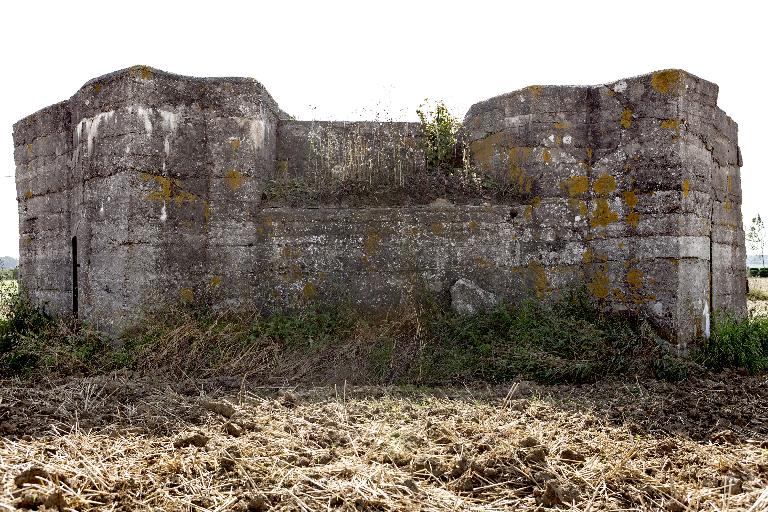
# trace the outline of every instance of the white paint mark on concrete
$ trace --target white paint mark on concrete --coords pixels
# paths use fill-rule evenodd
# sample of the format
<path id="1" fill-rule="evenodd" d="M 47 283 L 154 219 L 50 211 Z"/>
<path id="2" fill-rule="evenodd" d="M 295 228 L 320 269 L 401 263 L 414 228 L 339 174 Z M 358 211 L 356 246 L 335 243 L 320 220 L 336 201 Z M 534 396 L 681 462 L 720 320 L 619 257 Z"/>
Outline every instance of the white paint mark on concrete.
<path id="1" fill-rule="evenodd" d="M 150 116 L 151 112 L 151 109 L 146 109 L 139 107 L 138 110 L 138 115 L 142 118 L 144 123 L 145 131 L 147 135 L 151 137 L 153 128 Z"/>
<path id="2" fill-rule="evenodd" d="M 622 80 L 614 85 L 613 90 L 617 93 L 623 93 L 627 88 L 627 82 Z"/>
<path id="3" fill-rule="evenodd" d="M 78 142 L 82 137 L 84 135 L 87 141 L 87 154 L 91 156 L 93 148 L 93 140 L 97 137 L 99 128 L 102 122 L 111 120 L 114 114 L 114 111 L 109 111 L 105 112 L 102 112 L 90 118 L 86 118 L 82 119 L 77 128 Z"/>
<path id="4" fill-rule="evenodd" d="M 160 110 L 159 112 L 162 119 L 162 125 L 165 130 L 169 131 L 173 134 L 175 134 L 178 128 L 179 114 L 175 112 Z"/>
<path id="5" fill-rule="evenodd" d="M 548 140 L 552 143 L 556 142 L 555 141 L 555 139 L 554 134 L 551 134 L 548 138 Z"/>
<path id="6" fill-rule="evenodd" d="M 571 144 L 572 142 L 572 136 L 568 135 L 567 135 L 563 137 L 563 143 L 566 144 Z"/>
<path id="7" fill-rule="evenodd" d="M 265 132 L 265 125 L 264 121 L 259 119 L 235 118 L 235 119 L 240 127 L 244 127 L 247 125 L 249 133 L 249 138 L 253 147 L 255 152 L 260 152 L 264 146 Z"/>
<path id="8" fill-rule="evenodd" d="M 164 200 L 162 207 L 161 208 L 160 217 L 160 221 L 164 223 L 167 219 L 167 215 L 166 204 Z"/>
<path id="9" fill-rule="evenodd" d="M 710 335 L 710 321 L 709 306 L 707 301 L 704 301 L 703 315 L 704 317 L 704 334 L 705 338 L 709 339 Z"/>
<path id="10" fill-rule="evenodd" d="M 164 139 L 164 152 L 166 157 L 170 156 L 169 155 L 170 149 L 170 141 L 168 136 L 166 135 Z"/>

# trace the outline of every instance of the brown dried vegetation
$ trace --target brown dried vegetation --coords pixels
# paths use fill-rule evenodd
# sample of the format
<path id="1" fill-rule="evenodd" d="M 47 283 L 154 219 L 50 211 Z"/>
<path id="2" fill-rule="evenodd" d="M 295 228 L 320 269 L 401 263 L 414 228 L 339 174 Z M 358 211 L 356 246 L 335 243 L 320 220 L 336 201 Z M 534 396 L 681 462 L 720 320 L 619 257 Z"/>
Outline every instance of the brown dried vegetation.
<path id="1" fill-rule="evenodd" d="M 573 510 L 767 510 L 768 501 L 768 384 L 765 377 L 747 377 L 731 373 L 674 384 L 654 380 L 610 381 L 578 386 L 541 386 L 523 381 L 502 387 L 423 389 L 408 387 L 338 387 L 281 389 L 232 378 L 169 380 L 121 371 L 104 376 L 36 382 L 4 381 L 0 391 L 0 510 L 373 510 L 502 510 L 555 507 Z"/>

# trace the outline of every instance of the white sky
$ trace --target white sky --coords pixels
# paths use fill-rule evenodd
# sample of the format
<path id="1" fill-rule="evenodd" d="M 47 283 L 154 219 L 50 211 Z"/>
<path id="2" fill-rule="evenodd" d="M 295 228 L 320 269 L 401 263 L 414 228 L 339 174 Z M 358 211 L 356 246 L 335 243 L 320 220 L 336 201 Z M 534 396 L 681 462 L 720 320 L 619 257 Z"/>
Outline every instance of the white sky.
<path id="1" fill-rule="evenodd" d="M 252 76 L 263 83 L 284 110 L 300 119 L 376 119 L 416 120 L 415 110 L 425 97 L 444 100 L 459 119 L 476 101 L 533 84 L 597 84 L 665 68 L 682 68 L 720 85 L 719 105 L 739 124 L 744 166 L 742 170 L 745 225 L 757 211 L 768 218 L 768 179 L 765 174 L 768 103 L 766 13 L 763 2 L 625 1 L 459 2 L 386 2 L 274 1 L 265 3 L 216 0 L 175 2 L 128 0 L 122 2 L 0 1 L 0 255 L 18 256 L 17 204 L 15 198 L 12 123 L 46 106 L 67 98 L 92 77 L 140 63 L 176 73 L 200 76 Z"/>

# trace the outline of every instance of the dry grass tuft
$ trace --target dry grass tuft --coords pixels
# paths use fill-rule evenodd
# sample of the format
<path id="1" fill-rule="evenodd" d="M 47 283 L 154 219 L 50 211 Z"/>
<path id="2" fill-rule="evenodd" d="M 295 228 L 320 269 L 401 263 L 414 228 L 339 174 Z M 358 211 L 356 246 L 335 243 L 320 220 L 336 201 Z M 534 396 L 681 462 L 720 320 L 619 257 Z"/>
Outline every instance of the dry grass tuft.
<path id="1" fill-rule="evenodd" d="M 522 381 L 505 387 L 424 389 L 383 387 L 263 388 L 242 380 L 222 378 L 175 381 L 137 376 L 124 371 L 107 376 L 36 382 L 4 381 L 0 387 L 0 511 L 44 507 L 48 510 L 357 510 L 486 511 L 556 507 L 573 510 L 765 510 L 768 506 L 768 442 L 768 384 L 764 378 L 723 375 L 717 380 L 698 380 L 675 385 L 657 381 L 609 382 L 578 386 L 539 386 Z"/>

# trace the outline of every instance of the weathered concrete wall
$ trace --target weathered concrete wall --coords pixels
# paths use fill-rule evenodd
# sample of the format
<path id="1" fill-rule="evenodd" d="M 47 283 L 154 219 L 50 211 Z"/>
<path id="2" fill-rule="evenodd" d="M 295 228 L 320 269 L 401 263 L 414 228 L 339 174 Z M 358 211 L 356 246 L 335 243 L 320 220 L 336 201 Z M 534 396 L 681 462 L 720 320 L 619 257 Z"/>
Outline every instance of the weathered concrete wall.
<path id="1" fill-rule="evenodd" d="M 744 242 L 740 213 L 739 164 L 735 123 L 716 107 L 717 86 L 680 70 L 668 70 L 594 87 L 532 87 L 475 104 L 464 119 L 476 167 L 515 190 L 523 211 L 513 222 L 520 235 L 524 264 L 542 265 L 541 287 L 548 288 L 568 275 L 569 280 L 585 280 L 592 295 L 615 309 L 629 309 L 647 314 L 681 341 L 707 333 L 711 312 L 715 309 L 741 314 L 745 307 Z"/>
<path id="2" fill-rule="evenodd" d="M 739 157 L 735 124 L 716 107 L 717 86 L 680 71 L 662 72 L 595 87 L 532 87 L 476 104 L 464 120 L 474 168 L 449 174 L 426 171 L 417 123 L 355 123 L 294 121 L 282 113 L 260 83 L 247 79 L 195 79 L 138 66 L 90 81 L 72 98 L 20 121 L 14 127 L 20 212 L 22 283 L 33 298 L 57 314 L 72 311 L 71 237 L 78 237 L 79 315 L 114 333 L 137 321 L 145 309 L 185 301 L 207 300 L 216 308 L 249 309 L 299 306 L 316 301 L 343 303 L 383 312 L 428 292 L 444 298 L 453 282 L 463 276 L 512 301 L 532 294 L 546 296 L 570 284 L 586 282 L 593 296 L 610 308 L 633 310 L 648 316 L 682 344 L 705 332 L 708 316 L 714 308 L 740 313 L 744 310 L 743 236 L 740 213 Z"/>
<path id="3" fill-rule="evenodd" d="M 70 113 L 66 101 L 44 109 L 18 122 L 14 127 L 17 196 L 19 204 L 20 242 L 20 263 L 23 269 L 20 273 L 20 283 L 24 289 L 29 290 L 36 302 L 48 304 L 51 311 L 66 313 L 72 311 L 70 235 L 71 213 L 70 207 L 72 179 L 70 171 L 70 163 L 72 150 Z"/>

